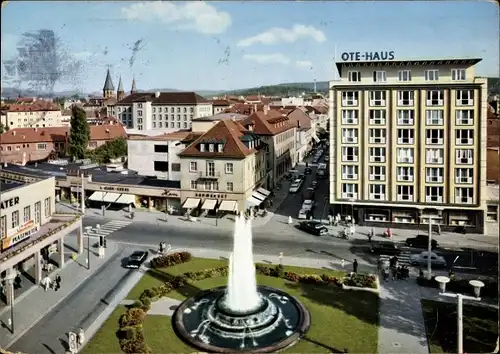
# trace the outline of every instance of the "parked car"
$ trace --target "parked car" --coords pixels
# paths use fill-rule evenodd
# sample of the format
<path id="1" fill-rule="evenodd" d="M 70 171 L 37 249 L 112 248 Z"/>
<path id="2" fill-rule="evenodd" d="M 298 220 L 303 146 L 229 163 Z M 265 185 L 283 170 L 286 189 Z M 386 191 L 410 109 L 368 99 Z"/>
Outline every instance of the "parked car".
<path id="1" fill-rule="evenodd" d="M 423 253 L 412 255 L 410 258 L 410 262 L 412 265 L 416 265 L 421 266 L 427 265 L 429 254 L 428 252 L 421 252 Z M 441 256 L 440 256 L 433 252 L 431 252 L 430 255 L 431 265 L 437 267 L 446 267 L 447 263 L 445 259 Z"/>
<path id="2" fill-rule="evenodd" d="M 424 249 L 428 248 L 429 237 L 426 235 L 418 235 L 417 237 L 411 238 L 407 238 L 405 242 L 410 247 L 420 248 L 424 248 Z M 435 239 L 431 239 L 431 249 L 433 250 L 437 248 L 438 247 L 438 243 Z"/>
<path id="3" fill-rule="evenodd" d="M 302 205 L 301 209 L 304 210 L 311 210 L 314 205 L 314 201 L 312 200 L 305 200 Z"/>
<path id="4" fill-rule="evenodd" d="M 325 163 L 326 162 L 329 162 L 329 157 L 327 154 L 324 158 Z"/>
<path id="5" fill-rule="evenodd" d="M 298 219 L 307 219 L 307 217 L 310 211 L 310 209 L 302 209 L 302 207 L 298 214 Z"/>
<path id="6" fill-rule="evenodd" d="M 312 173 L 312 169 L 310 167 L 306 167 L 308 168 L 305 168 L 304 173 L 306 175 L 308 175 Z"/>
<path id="7" fill-rule="evenodd" d="M 398 255 L 401 253 L 401 249 L 398 246 L 398 245 L 392 242 L 376 242 L 378 243 L 374 243 L 370 249 L 370 252 L 375 254 L 384 255 Z"/>
<path id="8" fill-rule="evenodd" d="M 135 251 L 129 256 L 127 261 L 126 268 L 140 268 L 143 263 L 144 263 L 148 256 L 148 252 L 146 251 Z"/>
<path id="9" fill-rule="evenodd" d="M 315 180 L 311 182 L 311 188 L 316 189 L 318 188 L 318 182 Z"/>
<path id="10" fill-rule="evenodd" d="M 302 182 L 297 182 L 297 180 L 290 185 L 289 190 L 290 193 L 297 193 L 301 186 Z"/>
<path id="11" fill-rule="evenodd" d="M 304 221 L 299 223 L 299 228 L 302 230 L 312 234 L 320 236 L 325 235 L 329 232 L 326 226 L 319 222 L 315 221 Z"/>

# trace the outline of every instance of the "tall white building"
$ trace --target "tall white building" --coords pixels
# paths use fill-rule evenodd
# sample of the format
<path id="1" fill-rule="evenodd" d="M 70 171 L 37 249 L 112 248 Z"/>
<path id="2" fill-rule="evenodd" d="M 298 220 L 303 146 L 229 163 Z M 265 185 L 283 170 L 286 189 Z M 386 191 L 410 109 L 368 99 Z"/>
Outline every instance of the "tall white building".
<path id="1" fill-rule="evenodd" d="M 212 103 L 194 92 L 157 92 L 153 93 L 132 93 L 118 102 L 108 110 L 108 114 L 119 118 L 126 128 L 129 133 L 137 132 L 143 134 L 168 133 L 183 129 L 190 129 L 192 124 L 192 119 L 212 115 Z"/>

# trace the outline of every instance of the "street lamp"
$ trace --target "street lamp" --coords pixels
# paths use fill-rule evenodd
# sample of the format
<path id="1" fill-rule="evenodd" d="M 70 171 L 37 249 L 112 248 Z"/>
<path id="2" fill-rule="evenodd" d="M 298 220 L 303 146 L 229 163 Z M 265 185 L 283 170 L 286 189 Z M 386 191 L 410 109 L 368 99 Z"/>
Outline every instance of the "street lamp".
<path id="1" fill-rule="evenodd" d="M 429 226 L 428 233 L 428 245 L 427 264 L 427 279 L 430 280 L 431 280 L 432 276 L 431 272 L 432 272 L 431 262 L 432 242 L 432 220 L 430 216 L 429 215 L 428 222 Z"/>
<path id="2" fill-rule="evenodd" d="M 482 300 L 478 297 L 474 297 L 461 294 L 445 293 L 441 293 L 440 296 L 457 297 L 457 350 L 458 354 L 463 354 L 463 299 L 478 301 Z"/>
<path id="3" fill-rule="evenodd" d="M 87 236 L 87 260 L 86 258 L 87 269 L 90 270 L 90 231 L 92 230 L 92 226 L 86 226 L 85 228 Z"/>
<path id="4" fill-rule="evenodd" d="M 321 217 L 321 223 L 323 223 L 324 218 L 326 211 L 326 210 L 328 203 L 327 204 L 329 197 L 325 197 L 324 200 L 324 206 L 323 211 Z"/>
<path id="5" fill-rule="evenodd" d="M 354 218 L 353 213 L 354 215 L 353 207 L 355 199 L 354 198 L 350 198 L 349 200 L 351 203 L 351 222 L 354 226 Z"/>

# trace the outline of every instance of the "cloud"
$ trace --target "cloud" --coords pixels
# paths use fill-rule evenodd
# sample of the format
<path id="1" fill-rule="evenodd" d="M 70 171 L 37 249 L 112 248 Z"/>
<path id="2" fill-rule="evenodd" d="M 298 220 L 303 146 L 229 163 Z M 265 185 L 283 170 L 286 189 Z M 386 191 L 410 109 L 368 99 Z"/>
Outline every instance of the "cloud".
<path id="1" fill-rule="evenodd" d="M 240 47 L 247 47 L 259 43 L 268 45 L 280 43 L 293 43 L 301 39 L 310 38 L 317 42 L 322 42 L 326 41 L 326 37 L 324 33 L 312 26 L 307 26 L 298 24 L 300 25 L 294 25 L 291 29 L 279 28 L 278 27 L 272 28 L 255 36 L 246 38 L 241 40 L 236 44 Z"/>
<path id="2" fill-rule="evenodd" d="M 159 2 L 143 2 L 130 5 L 121 9 L 121 13 L 127 20 L 148 21 L 160 21 L 168 25 L 175 26 L 175 29 L 190 30 L 206 34 L 219 34 L 224 32 L 232 23 L 231 17 L 228 13 L 218 11 L 214 6 L 201 1 L 180 3 L 167 1 Z"/>
<path id="3" fill-rule="evenodd" d="M 88 51 L 83 51 L 81 52 L 76 52 L 71 54 L 77 59 L 86 59 L 92 56 L 94 54 Z"/>
<path id="4" fill-rule="evenodd" d="M 253 61 L 262 64 L 289 64 L 290 60 L 284 55 L 280 53 L 274 53 L 270 54 L 246 54 L 242 57 L 246 60 Z"/>
<path id="5" fill-rule="evenodd" d="M 313 67 L 313 65 L 311 61 L 302 61 L 300 60 L 295 62 L 296 66 L 300 68 L 309 69 Z"/>

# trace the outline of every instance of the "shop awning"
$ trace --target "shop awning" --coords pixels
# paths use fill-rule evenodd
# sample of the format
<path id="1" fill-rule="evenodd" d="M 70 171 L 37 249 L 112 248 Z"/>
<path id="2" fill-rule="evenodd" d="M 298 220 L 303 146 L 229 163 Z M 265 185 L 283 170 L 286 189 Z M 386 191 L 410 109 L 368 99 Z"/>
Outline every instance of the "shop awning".
<path id="1" fill-rule="evenodd" d="M 257 199 L 262 202 L 263 201 L 266 199 L 266 196 L 261 194 L 256 191 L 253 191 L 252 196 L 253 198 Z"/>
<path id="2" fill-rule="evenodd" d="M 247 207 L 258 206 L 262 203 L 262 201 L 251 196 L 251 197 L 246 200 Z"/>
<path id="3" fill-rule="evenodd" d="M 126 194 L 121 194 L 119 198 L 118 199 L 115 203 L 124 204 L 135 204 L 135 197 L 134 195 Z"/>
<path id="4" fill-rule="evenodd" d="M 200 203 L 200 199 L 194 198 L 187 198 L 183 205 L 183 208 L 190 209 L 198 207 L 199 203 Z"/>
<path id="5" fill-rule="evenodd" d="M 110 203 L 114 203 L 120 198 L 121 194 L 113 193 L 109 192 L 105 194 L 102 200 L 103 202 Z"/>
<path id="6" fill-rule="evenodd" d="M 225 200 L 223 201 L 222 201 L 219 207 L 219 210 L 222 211 L 235 211 L 237 208 L 237 201 Z"/>
<path id="7" fill-rule="evenodd" d="M 106 193 L 107 192 L 95 191 L 88 199 L 88 200 L 93 201 L 102 201 L 104 196 Z"/>
<path id="8" fill-rule="evenodd" d="M 258 188 L 257 191 L 259 193 L 267 197 L 268 196 L 272 193 L 271 192 L 261 187 L 262 188 Z"/>
<path id="9" fill-rule="evenodd" d="M 214 210 L 217 203 L 217 200 L 216 200 L 209 199 L 205 200 L 202 206 L 202 209 L 205 210 Z"/>
<path id="10" fill-rule="evenodd" d="M 320 140 L 316 134 L 317 133 L 312 133 L 312 136 L 316 143 L 320 142 Z"/>

